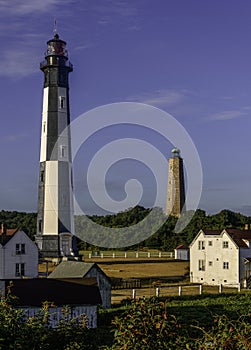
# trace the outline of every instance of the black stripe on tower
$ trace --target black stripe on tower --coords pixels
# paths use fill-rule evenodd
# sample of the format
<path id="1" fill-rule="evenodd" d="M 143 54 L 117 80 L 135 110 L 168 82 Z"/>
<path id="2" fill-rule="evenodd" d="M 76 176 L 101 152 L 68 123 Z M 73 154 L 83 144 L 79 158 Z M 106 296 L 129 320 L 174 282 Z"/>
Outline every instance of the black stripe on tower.
<path id="1" fill-rule="evenodd" d="M 47 125 L 47 130 L 46 151 L 46 160 L 57 160 L 58 158 L 58 150 L 54 148 L 57 142 L 58 138 L 58 87 L 50 87 L 49 89 L 48 104 Z"/>
<path id="2" fill-rule="evenodd" d="M 44 207 L 45 187 L 45 168 L 46 164 L 45 162 L 41 162 L 40 165 L 39 181 L 38 196 L 38 205 L 37 224 L 37 234 L 42 234 L 43 232 L 43 225 L 44 211 Z"/>

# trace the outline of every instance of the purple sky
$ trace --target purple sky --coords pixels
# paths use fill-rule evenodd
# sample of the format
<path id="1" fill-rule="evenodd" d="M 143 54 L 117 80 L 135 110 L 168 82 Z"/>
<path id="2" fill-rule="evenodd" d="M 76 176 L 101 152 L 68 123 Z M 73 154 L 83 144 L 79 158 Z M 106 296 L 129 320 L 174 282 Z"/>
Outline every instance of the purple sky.
<path id="1" fill-rule="evenodd" d="M 84 112 L 104 104 L 127 101 L 148 103 L 172 114 L 188 131 L 200 155 L 203 172 L 203 191 L 199 207 L 212 214 L 225 208 L 251 215 L 251 164 L 250 160 L 251 102 L 251 1 L 213 0 L 209 1 L 193 0 L 136 0 L 132 1 L 114 0 L 38 0 L 0 0 L 1 63 L 0 67 L 1 85 L 0 108 L 1 112 L 0 149 L 1 160 L 0 209 L 11 210 L 36 211 L 38 179 L 43 75 L 38 66 L 44 58 L 46 43 L 53 35 L 53 21 L 56 16 L 59 36 L 66 41 L 70 60 L 75 67 L 70 77 L 70 100 L 72 121 Z M 114 165 L 114 173 L 108 174 L 111 196 L 120 201 L 123 196 L 123 188 L 125 180 L 136 176 L 146 190 L 140 204 L 150 206 L 152 202 L 151 190 L 155 188 L 152 175 L 139 164 Z M 90 141 L 88 155 L 75 166 L 76 190 L 80 192 L 78 182 L 97 143 Z M 156 145 L 169 158 L 171 146 L 156 135 L 152 135 L 148 141 Z M 98 140 L 103 144 L 108 137 L 122 137 L 119 129 L 107 131 Z M 123 129 L 123 137 L 131 135 L 137 138 L 137 129 Z M 86 211 L 96 212 L 87 195 L 84 204 Z"/>

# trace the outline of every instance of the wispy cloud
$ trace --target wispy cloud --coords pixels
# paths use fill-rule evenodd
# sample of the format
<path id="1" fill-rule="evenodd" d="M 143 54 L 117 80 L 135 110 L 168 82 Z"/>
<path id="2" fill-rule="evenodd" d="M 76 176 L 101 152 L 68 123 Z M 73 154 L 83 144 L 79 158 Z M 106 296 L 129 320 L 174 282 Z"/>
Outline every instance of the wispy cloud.
<path id="1" fill-rule="evenodd" d="M 61 3 L 61 1 L 59 0 L 42 0 L 44 1 L 38 0 L 11 0 L 13 1 L 5 0 L 0 0 L 0 10 L 2 14 L 7 13 L 15 15 L 25 15 L 40 12 L 46 12 L 50 10 L 56 5 Z"/>
<path id="2" fill-rule="evenodd" d="M 16 47 L 8 50 L 5 50 L 2 54 L 2 63 L 3 63 L 0 67 L 0 76 L 10 77 L 16 79 L 24 77 L 37 71 L 37 62 L 39 62 L 39 57 L 34 54 L 34 48 L 27 47 L 27 49 L 24 47 Z M 31 54 L 32 51 L 32 56 Z"/>
<path id="3" fill-rule="evenodd" d="M 224 111 L 217 113 L 213 114 L 206 118 L 209 121 L 225 121 L 239 118 L 244 116 L 247 114 L 242 110 L 226 110 L 228 111 Z"/>
<path id="4" fill-rule="evenodd" d="M 179 103 L 185 99 L 188 92 L 187 90 L 178 91 L 169 89 L 165 90 L 158 90 L 152 93 L 145 93 L 145 94 L 128 97 L 127 100 L 131 101 L 135 101 L 151 105 L 158 107 L 168 106 L 175 105 Z"/>
<path id="5" fill-rule="evenodd" d="M 9 143 L 13 143 L 21 141 L 25 138 L 27 138 L 28 135 L 23 133 L 19 133 L 21 134 L 11 134 L 7 135 L 2 138 L 1 139 L 1 143 L 5 143 L 3 144 Z"/>

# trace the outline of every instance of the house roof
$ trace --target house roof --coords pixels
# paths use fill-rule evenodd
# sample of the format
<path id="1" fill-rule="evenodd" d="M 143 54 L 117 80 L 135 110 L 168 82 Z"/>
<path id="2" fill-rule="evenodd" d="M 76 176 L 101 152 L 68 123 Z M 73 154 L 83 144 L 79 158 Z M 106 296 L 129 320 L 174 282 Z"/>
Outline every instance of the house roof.
<path id="1" fill-rule="evenodd" d="M 95 267 L 95 263 L 89 263 L 78 261 L 72 261 L 68 260 L 70 261 L 64 261 L 59 264 L 49 276 L 48 278 L 83 278 L 90 270 L 94 265 Z"/>
<path id="2" fill-rule="evenodd" d="M 225 230 L 230 236 L 237 245 L 238 247 L 243 248 L 248 248 L 248 246 L 245 241 L 246 240 L 251 241 L 251 230 L 247 230 L 231 229 L 225 229 Z"/>
<path id="3" fill-rule="evenodd" d="M 0 243 L 1 245 L 5 245 L 19 230 L 19 228 L 14 228 L 16 229 L 5 229 L 0 230 Z"/>
<path id="4" fill-rule="evenodd" d="M 223 230 L 203 230 L 204 234 L 207 235 L 217 235 L 217 236 L 221 235 L 223 231 L 226 231 L 238 247 L 243 248 L 248 248 L 248 246 L 244 240 L 246 240 L 251 241 L 251 230 L 244 230 L 229 228 L 227 228 Z"/>
<path id="5" fill-rule="evenodd" d="M 210 230 L 206 229 L 204 230 L 205 229 L 202 230 L 205 235 L 220 235 L 222 232 L 222 230 Z"/>
<path id="6" fill-rule="evenodd" d="M 72 261 L 68 260 L 70 261 L 64 261 L 60 263 L 48 277 L 49 278 L 59 279 L 80 278 L 84 278 L 92 268 L 94 268 L 98 270 L 107 280 L 111 284 L 110 279 L 102 270 L 96 263 L 89 263 L 78 261 Z"/>
<path id="7" fill-rule="evenodd" d="M 185 250 L 189 249 L 189 246 L 184 244 L 181 244 L 179 245 L 174 249 L 179 250 Z"/>
<path id="8" fill-rule="evenodd" d="M 90 286 L 79 284 L 59 280 L 38 278 L 36 279 L 24 279 L 9 281 L 11 280 L 6 280 L 6 289 L 12 283 L 11 292 L 17 299 L 16 306 L 36 306 L 40 307 L 44 301 L 53 302 L 56 306 L 71 305 L 93 305 L 102 304 L 102 302 L 99 290 L 97 286 Z"/>

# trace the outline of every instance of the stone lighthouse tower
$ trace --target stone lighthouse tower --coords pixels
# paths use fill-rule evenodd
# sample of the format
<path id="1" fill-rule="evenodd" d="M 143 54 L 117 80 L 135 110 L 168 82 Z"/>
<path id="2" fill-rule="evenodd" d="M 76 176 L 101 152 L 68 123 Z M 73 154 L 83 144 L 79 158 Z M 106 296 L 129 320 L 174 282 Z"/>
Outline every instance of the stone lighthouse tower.
<path id="1" fill-rule="evenodd" d="M 166 214 L 175 216 L 180 217 L 182 210 L 185 210 L 185 190 L 184 179 L 183 160 L 180 155 L 180 150 L 175 147 L 172 151 L 172 156 L 169 160 L 168 181 L 167 195 L 166 210 Z"/>
<path id="2" fill-rule="evenodd" d="M 69 125 L 70 121 L 69 98 L 69 88 L 68 77 L 73 68 L 72 64 L 69 62 L 66 47 L 66 42 L 60 39 L 58 34 L 56 33 L 53 38 L 47 42 L 47 50 L 45 56 L 45 60 L 39 65 L 44 74 L 43 102 L 42 117 L 40 161 L 37 227 L 36 241 L 42 257 L 60 259 L 64 256 L 69 257 L 75 255 L 74 240 L 74 223 L 72 190 L 71 155 L 71 138 Z"/>

